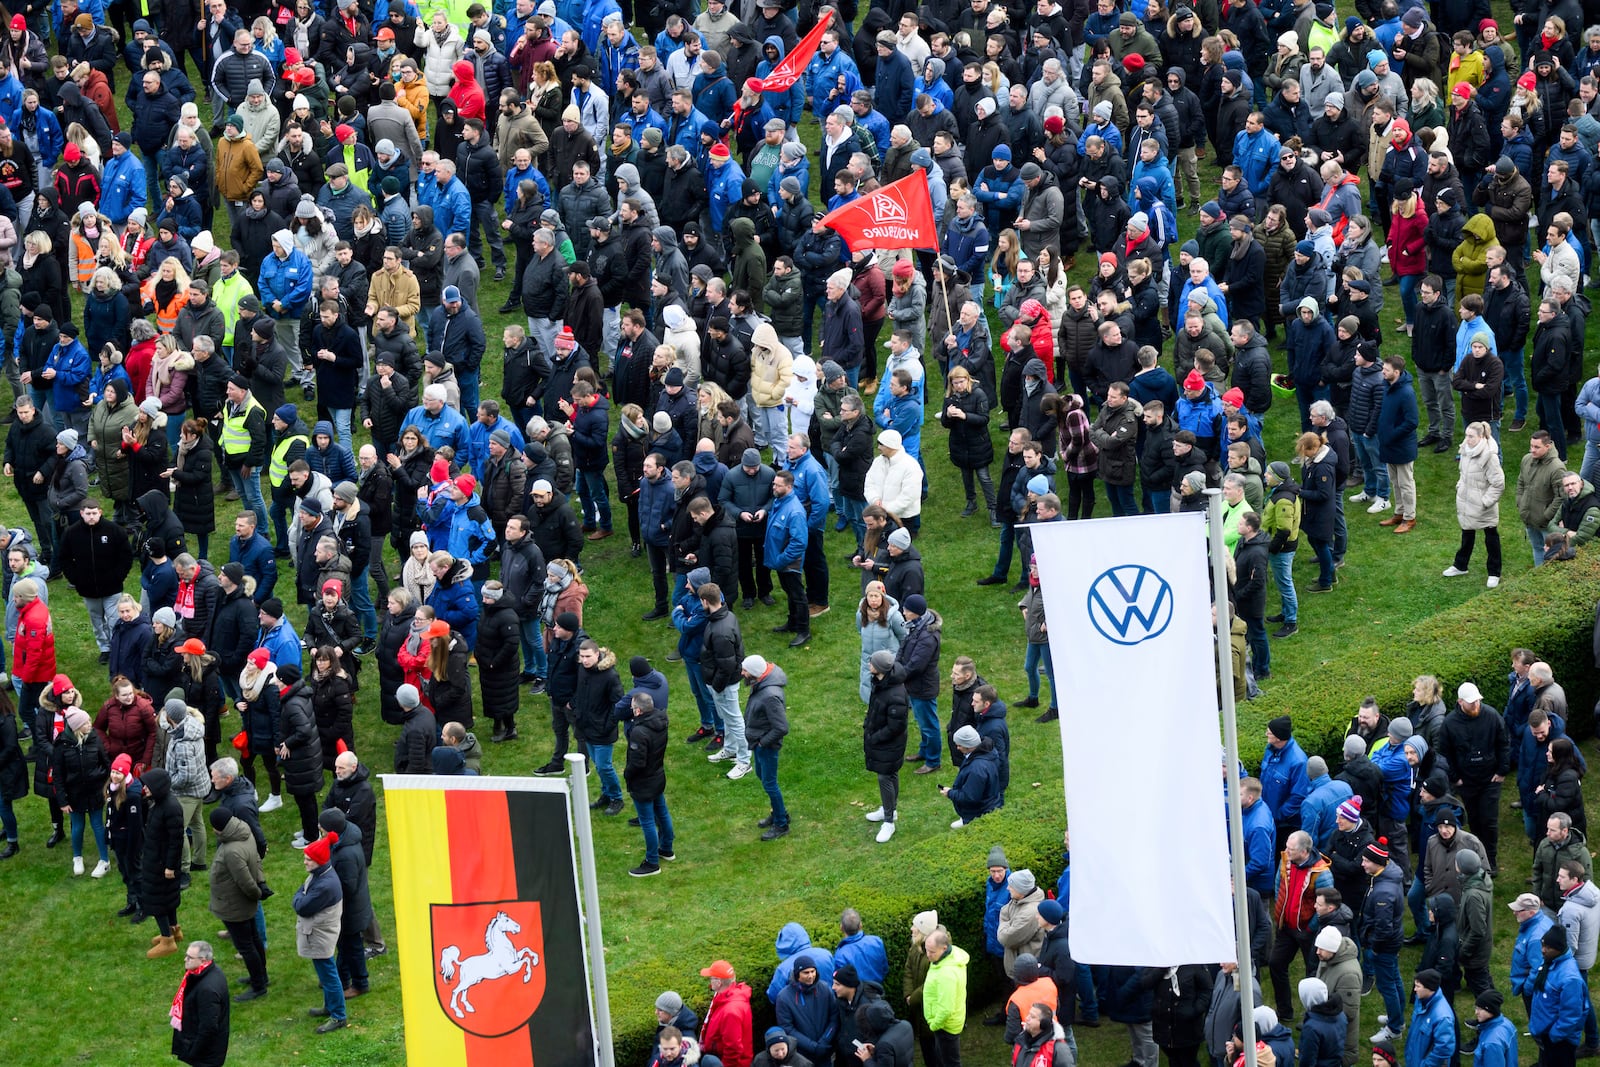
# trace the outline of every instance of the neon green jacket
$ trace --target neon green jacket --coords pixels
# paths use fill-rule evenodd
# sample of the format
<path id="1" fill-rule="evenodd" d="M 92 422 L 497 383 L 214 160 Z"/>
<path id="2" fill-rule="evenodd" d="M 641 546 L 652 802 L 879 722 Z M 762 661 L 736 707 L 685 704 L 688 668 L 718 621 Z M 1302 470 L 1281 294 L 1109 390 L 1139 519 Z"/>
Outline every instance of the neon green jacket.
<path id="1" fill-rule="evenodd" d="M 253 288 L 241 272 L 236 270 L 231 276 L 219 279 L 211 292 L 212 299 L 224 315 L 226 328 L 224 340 L 224 346 L 232 346 L 234 339 L 234 332 L 237 321 L 239 303 L 245 295 L 254 295 Z"/>
<path id="2" fill-rule="evenodd" d="M 966 1009 L 968 952 L 952 945 L 950 949 L 939 961 L 931 962 L 923 989 L 923 1011 L 930 1030 L 958 1034 L 964 1030 Z"/>

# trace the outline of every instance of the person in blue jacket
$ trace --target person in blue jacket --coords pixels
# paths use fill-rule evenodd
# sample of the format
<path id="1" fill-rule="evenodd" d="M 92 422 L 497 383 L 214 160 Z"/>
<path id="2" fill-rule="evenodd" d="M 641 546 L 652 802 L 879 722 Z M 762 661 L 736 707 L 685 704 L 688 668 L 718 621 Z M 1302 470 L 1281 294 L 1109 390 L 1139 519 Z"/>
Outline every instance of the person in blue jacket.
<path id="1" fill-rule="evenodd" d="M 79 328 L 69 320 L 58 325 L 58 343 L 47 356 L 41 376 L 51 384 L 54 425 L 57 431 L 70 427 L 78 431 L 80 437 L 86 440 L 91 409 L 84 405 L 93 368 L 88 353 L 78 340 Z"/>
<path id="2" fill-rule="evenodd" d="M 437 618 L 447 623 L 458 633 L 469 648 L 475 647 L 481 606 L 473 584 L 471 563 L 466 559 L 452 557 L 449 552 L 434 552 L 429 558 L 429 565 L 438 582 L 426 600 L 427 606 L 433 609 Z"/>
<path id="3" fill-rule="evenodd" d="M 1000 807 L 1002 803 L 1000 756 L 992 740 L 982 738 L 974 727 L 967 725 L 957 730 L 951 739 L 953 746 L 963 755 L 963 762 L 951 786 L 940 787 L 940 793 L 951 801 L 957 816 L 951 825 L 954 830 Z"/>
<path id="4" fill-rule="evenodd" d="M 712 146 L 709 152 L 709 168 L 706 175 L 712 227 L 720 235 L 724 230 L 724 221 L 729 208 L 740 201 L 743 195 L 742 188 L 746 176 L 738 163 L 732 159 L 728 146 L 720 141 Z"/>
<path id="5" fill-rule="evenodd" d="M 1262 781 L 1256 778 L 1246 777 L 1239 780 L 1243 825 L 1243 837 L 1246 856 L 1246 884 L 1267 899 L 1273 897 L 1275 888 L 1276 825 L 1270 805 L 1262 797 Z"/>
<path id="6" fill-rule="evenodd" d="M 1403 1062 L 1409 1067 L 1449 1067 L 1457 1055 L 1456 1021 L 1451 1004 L 1446 997 L 1439 995 L 1442 977 L 1437 970 L 1426 968 L 1416 972 L 1413 987 L 1414 1005 L 1405 1043 Z M 1580 1002 L 1575 1024 L 1581 1029 L 1583 1011 Z M 1532 1023 L 1536 1036 L 1538 1023 Z"/>
<path id="7" fill-rule="evenodd" d="M 132 134 L 124 130 L 114 135 L 109 157 L 106 161 L 101 176 L 101 194 L 98 207 L 117 227 L 124 226 L 131 211 L 145 206 L 148 195 L 147 180 L 144 164 L 131 152 Z M 310 282 L 307 278 L 308 293 Z"/>
<path id="8" fill-rule="evenodd" d="M 820 979 L 817 966 L 810 952 L 801 952 L 794 957 L 789 981 L 780 992 L 774 1004 L 777 1023 L 791 1040 L 792 1045 L 815 1064 L 824 1063 L 832 1053 L 839 1022 L 838 1002 L 831 989 L 831 977 L 826 985 Z"/>
<path id="9" fill-rule="evenodd" d="M 799 957 L 803 955 L 809 958 L 818 972 L 818 983 L 831 987 L 832 976 L 836 965 L 832 953 L 826 949 L 814 945 L 806 928 L 798 922 L 788 922 L 782 927 L 775 940 L 775 949 L 780 961 L 768 986 L 767 995 L 770 1003 L 776 1004 L 781 993 L 788 984 Z"/>
<path id="10" fill-rule="evenodd" d="M 874 82 L 874 97 L 877 108 L 892 125 L 903 123 L 912 111 L 915 74 L 907 57 L 899 48 L 896 35 L 888 29 L 879 32 L 876 41 L 878 59 Z"/>
<path id="11" fill-rule="evenodd" d="M 1311 834 L 1317 852 L 1327 855 L 1331 853 L 1336 827 L 1335 818 L 1338 805 L 1353 797 L 1354 793 L 1350 785 L 1329 775 L 1326 761 L 1320 756 L 1310 756 L 1306 763 L 1308 790 L 1303 800 L 1300 815 L 1300 827 Z"/>
<path id="12" fill-rule="evenodd" d="M 276 320 L 278 341 L 284 344 L 286 351 L 299 352 L 298 328 L 313 289 L 314 270 L 308 257 L 296 247 L 292 232 L 286 228 L 274 232 L 271 239 L 273 254 L 266 257 L 261 266 L 258 278 L 260 302 L 265 313 Z"/>
<path id="13" fill-rule="evenodd" d="M 788 90 L 764 91 L 764 98 L 776 117 L 783 119 L 791 128 L 797 127 L 804 112 L 806 79 L 802 75 Z M 757 65 L 755 75 L 757 79 L 764 79 L 784 57 L 787 51 L 780 35 L 770 35 L 764 39 L 762 48 L 764 59 Z"/>
<path id="14" fill-rule="evenodd" d="M 443 445 L 449 444 L 459 457 L 466 457 L 470 452 L 469 432 L 465 419 L 460 413 L 446 404 L 446 393 L 443 385 L 431 384 L 423 389 L 423 404 L 411 409 L 401 423 L 406 426 L 416 425 L 421 430 L 430 447 L 436 450 Z"/>
<path id="15" fill-rule="evenodd" d="M 984 930 L 984 951 L 993 959 L 997 970 L 1002 966 L 1004 947 L 998 940 L 999 911 L 1011 900 L 1009 889 L 1010 864 L 1002 846 L 996 844 L 990 848 L 986 858 L 985 907 L 983 924 Z"/>
<path id="16" fill-rule="evenodd" d="M 1259 112 L 1252 112 L 1246 121 L 1245 128 L 1236 134 L 1233 147 L 1233 161 L 1243 172 L 1245 183 L 1256 197 L 1266 196 L 1274 168 L 1278 165 L 1281 146 L 1279 140 L 1271 131 L 1266 129 Z"/>
<path id="17" fill-rule="evenodd" d="M 467 233 L 471 217 L 471 197 L 465 186 L 457 176 L 454 161 L 442 160 L 435 167 L 435 176 L 433 195 L 427 202 L 434 208 L 434 223 L 440 234 L 447 236 L 452 233 Z M 419 182 L 419 199 L 421 186 L 428 183 Z"/>
<path id="18" fill-rule="evenodd" d="M 1534 893 L 1522 893 L 1509 905 L 1518 923 L 1518 932 L 1513 948 L 1509 973 L 1510 988 L 1512 993 L 1522 998 L 1525 1009 L 1530 1008 L 1536 992 L 1534 982 L 1543 964 L 1541 948 L 1543 935 L 1556 923 L 1552 913 L 1544 908 L 1541 899 Z"/>
<path id="19" fill-rule="evenodd" d="M 972 278 L 981 277 L 989 256 L 991 235 L 979 214 L 977 199 L 970 194 L 965 194 L 957 201 L 955 216 L 946 228 L 942 241 L 941 252 L 953 262 L 953 268 Z"/>
<path id="20" fill-rule="evenodd" d="M 1475 1002 L 1475 1016 L 1478 1023 L 1476 1044 L 1471 1050 L 1477 1067 L 1515 1067 L 1519 1064 L 1518 1027 L 1504 1016 L 1502 1010 L 1504 998 L 1500 991 L 1490 988 L 1477 995 Z"/>
<path id="21" fill-rule="evenodd" d="M 1588 998 L 1586 982 L 1572 955 L 1566 928 L 1558 923 L 1546 930 L 1541 939 L 1542 964 L 1532 983 L 1533 990 L 1529 1016 L 1529 1031 L 1542 1051 L 1541 1062 L 1550 1065 L 1573 1064 L 1582 1041 Z"/>
<path id="22" fill-rule="evenodd" d="M 441 547 L 457 560 L 465 560 L 482 573 L 474 575 L 476 582 L 487 580 L 487 564 L 496 542 L 493 526 L 478 496 L 476 479 L 470 474 L 462 473 L 444 491 L 435 495 L 431 504 L 417 506 L 417 516 L 427 527 L 431 543 Z M 469 647 L 475 647 L 476 629 L 475 624 L 470 632 L 448 619 L 466 640 Z M 478 614 L 474 605 L 473 617 Z"/>
<path id="23" fill-rule="evenodd" d="M 845 908 L 841 914 L 840 929 L 844 936 L 836 945 L 833 951 L 836 970 L 848 964 L 855 967 L 858 976 L 861 981 L 872 982 L 882 986 L 886 980 L 888 971 L 887 954 L 881 937 L 863 932 L 860 914 L 855 908 Z"/>
<path id="24" fill-rule="evenodd" d="M 838 29 L 831 26 L 821 37 L 818 49 L 808 64 L 805 75 L 807 101 L 813 113 L 819 120 L 831 113 L 840 101 L 829 97 L 836 89 L 840 74 L 849 74 L 859 80 L 859 70 L 851 54 L 840 46 L 840 35 Z"/>
<path id="25" fill-rule="evenodd" d="M 1267 727 L 1266 744 L 1259 772 L 1262 788 L 1262 798 L 1274 814 L 1278 831 L 1277 848 L 1281 847 L 1289 832 L 1300 827 L 1301 807 L 1310 787 L 1307 771 L 1308 757 L 1292 736 L 1293 724 L 1290 716 L 1285 715 L 1270 720 Z"/>
<path id="26" fill-rule="evenodd" d="M 280 668 L 287 663 L 299 668 L 302 662 L 302 648 L 299 636 L 286 618 L 283 602 L 275 597 L 270 597 L 260 603 L 258 610 L 259 629 L 255 647 L 269 650 L 271 661 Z"/>
<path id="27" fill-rule="evenodd" d="M 795 472 L 780 469 L 773 477 L 773 504 L 769 515 L 763 548 L 765 564 L 776 572 L 788 602 L 788 612 L 784 630 L 793 634 L 791 646 L 803 645 L 810 635 L 810 618 L 803 575 L 803 566 L 809 537 L 806 510 L 795 490 Z"/>

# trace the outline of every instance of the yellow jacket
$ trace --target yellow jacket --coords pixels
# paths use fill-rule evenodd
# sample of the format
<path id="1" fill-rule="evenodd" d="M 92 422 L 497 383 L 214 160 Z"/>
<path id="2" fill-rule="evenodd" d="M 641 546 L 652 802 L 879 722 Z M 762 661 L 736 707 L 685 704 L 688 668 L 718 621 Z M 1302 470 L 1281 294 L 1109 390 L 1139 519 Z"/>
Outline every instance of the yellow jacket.
<path id="1" fill-rule="evenodd" d="M 943 957 L 930 963 L 923 991 L 923 1010 L 929 1029 L 959 1035 L 965 1026 L 968 953 L 953 944 Z"/>

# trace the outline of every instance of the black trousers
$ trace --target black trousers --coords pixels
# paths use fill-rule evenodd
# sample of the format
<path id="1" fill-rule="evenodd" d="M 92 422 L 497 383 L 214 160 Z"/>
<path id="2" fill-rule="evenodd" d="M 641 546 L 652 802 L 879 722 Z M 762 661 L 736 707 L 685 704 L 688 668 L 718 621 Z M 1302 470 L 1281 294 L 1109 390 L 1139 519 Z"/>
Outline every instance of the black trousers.
<path id="1" fill-rule="evenodd" d="M 821 528 L 809 528 L 807 544 L 803 562 L 806 596 L 809 602 L 823 606 L 829 605 L 829 587 L 830 573 L 824 550 L 825 526 Z"/>
<path id="2" fill-rule="evenodd" d="M 569 750 L 570 705 L 558 704 L 552 700 L 551 711 L 551 722 L 555 743 L 551 763 L 557 763 L 563 761 Z"/>
<path id="3" fill-rule="evenodd" d="M 1539 1056 L 1538 1061 L 1539 1067 L 1575 1067 L 1578 1046 L 1574 1043 L 1545 1041 L 1539 1044 Z"/>
<path id="4" fill-rule="evenodd" d="M 266 945 L 260 940 L 254 918 L 242 922 L 225 921 L 225 926 L 235 947 L 245 964 L 250 981 L 250 988 L 257 992 L 265 992 L 268 981 L 265 960 Z"/>
<path id="5" fill-rule="evenodd" d="M 1503 783 L 1495 782 L 1473 784 L 1462 782 L 1457 791 L 1463 803 L 1468 828 L 1481 839 L 1488 855 L 1491 868 L 1497 867 L 1498 825 L 1500 802 Z"/>
<path id="6" fill-rule="evenodd" d="M 935 1056 L 930 1062 L 929 1067 L 960 1067 L 961 1062 L 960 1045 L 960 1035 L 942 1031 L 934 1031 L 933 1036 Z"/>
<path id="7" fill-rule="evenodd" d="M 741 539 L 737 541 L 739 553 L 739 595 L 746 599 L 770 596 L 772 591 L 772 572 L 764 563 L 764 550 L 763 541 L 755 538 Z M 734 591 L 724 590 L 724 599 L 731 601 Z"/>
<path id="8" fill-rule="evenodd" d="M 808 605 L 803 577 L 801 571 L 785 569 L 778 572 L 779 580 L 788 603 L 787 627 L 793 632 L 799 634 L 808 634 L 810 630 Z"/>
<path id="9" fill-rule="evenodd" d="M 1412 876 L 1412 872 L 1408 840 L 1408 829 L 1405 821 L 1397 821 L 1381 814 L 1378 819 L 1378 836 L 1387 839 L 1387 849 L 1392 860 L 1400 867 L 1403 882 L 1409 882 Z"/>
<path id="10" fill-rule="evenodd" d="M 319 806 L 318 797 L 314 792 L 307 794 L 291 794 L 297 806 L 302 824 L 301 831 L 302 835 L 307 842 L 315 841 L 320 836 L 320 828 L 318 822 Z"/>
<path id="11" fill-rule="evenodd" d="M 1293 991 L 1289 979 L 1289 966 L 1297 954 L 1302 960 L 1308 977 L 1315 977 L 1317 968 L 1313 933 L 1308 930 L 1286 929 L 1280 926 L 1275 929 L 1273 945 L 1269 959 L 1269 970 L 1277 1012 L 1281 1020 L 1293 1017 Z"/>
<path id="12" fill-rule="evenodd" d="M 654 593 L 654 610 L 665 613 L 669 609 L 668 562 L 668 548 L 647 544 L 646 549 L 649 562 Z"/>

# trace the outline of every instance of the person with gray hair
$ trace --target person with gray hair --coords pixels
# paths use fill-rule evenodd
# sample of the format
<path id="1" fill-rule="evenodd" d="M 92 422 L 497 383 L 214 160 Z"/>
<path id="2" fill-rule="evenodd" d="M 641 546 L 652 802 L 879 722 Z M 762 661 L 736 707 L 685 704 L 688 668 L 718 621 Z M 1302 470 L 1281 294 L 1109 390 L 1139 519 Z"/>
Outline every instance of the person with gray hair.
<path id="1" fill-rule="evenodd" d="M 528 331 L 546 356 L 553 359 L 555 339 L 562 329 L 570 284 L 564 258 L 557 254 L 555 238 L 552 232 L 541 227 L 533 235 L 534 258 L 525 271 L 521 296 L 522 306 L 528 321 Z"/>
<path id="2" fill-rule="evenodd" d="M 1278 1016 L 1283 1019 L 1293 1019 L 1292 989 L 1289 983 L 1289 964 L 1298 955 L 1301 959 L 1308 977 L 1315 977 L 1318 967 L 1311 921 L 1315 914 L 1314 903 L 1317 890 L 1334 887 L 1330 863 L 1318 853 L 1310 833 L 1304 830 L 1294 830 L 1288 834 L 1283 851 L 1278 858 L 1278 880 L 1280 904 L 1274 909 L 1275 933 L 1268 964 Z"/>
<path id="3" fill-rule="evenodd" d="M 185 973 L 177 995 L 177 1004 L 173 1012 L 172 1054 L 182 1063 L 193 1065 L 224 1063 L 227 1057 L 231 1030 L 229 985 L 227 977 L 215 963 L 213 948 L 209 942 L 197 940 L 189 943 L 184 956 Z M 242 35 L 249 37 L 249 30 L 239 30 Z"/>

